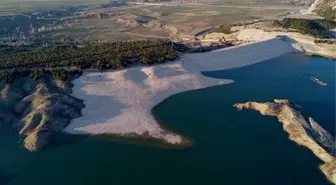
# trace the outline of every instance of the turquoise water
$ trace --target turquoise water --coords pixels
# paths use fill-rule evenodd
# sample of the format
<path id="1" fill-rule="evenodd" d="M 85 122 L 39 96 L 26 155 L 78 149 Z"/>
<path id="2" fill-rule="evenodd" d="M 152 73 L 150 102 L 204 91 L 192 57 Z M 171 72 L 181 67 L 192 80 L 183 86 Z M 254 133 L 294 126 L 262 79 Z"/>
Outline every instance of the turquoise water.
<path id="1" fill-rule="evenodd" d="M 133 184 L 146 185 L 183 185 L 190 184 L 194 185 L 215 184 L 240 185 L 325 185 L 330 184 L 319 170 L 318 165 L 322 163 L 307 149 L 289 141 L 287 135 L 274 117 L 265 117 L 254 111 L 236 111 L 231 105 L 235 103 L 253 100 L 258 101 L 270 101 L 275 98 L 286 98 L 294 101 L 302 106 L 304 114 L 313 118 L 335 136 L 335 62 L 317 57 L 310 57 L 292 54 L 251 66 L 227 71 L 209 72 L 204 74 L 211 77 L 235 79 L 236 83 L 178 94 L 169 98 L 153 109 L 153 114 L 166 126 L 179 132 L 193 139 L 193 146 L 182 149 L 169 149 L 157 147 L 142 143 L 123 143 L 110 139 L 102 139 L 59 135 L 55 139 L 55 147 L 38 152 L 30 153 L 19 147 L 21 142 L 10 129 L 5 127 L 0 129 L 0 184 L 19 185 L 89 185 L 94 184 L 105 185 L 129 185 Z M 320 86 L 300 74 L 308 73 L 329 84 L 325 87 Z"/>

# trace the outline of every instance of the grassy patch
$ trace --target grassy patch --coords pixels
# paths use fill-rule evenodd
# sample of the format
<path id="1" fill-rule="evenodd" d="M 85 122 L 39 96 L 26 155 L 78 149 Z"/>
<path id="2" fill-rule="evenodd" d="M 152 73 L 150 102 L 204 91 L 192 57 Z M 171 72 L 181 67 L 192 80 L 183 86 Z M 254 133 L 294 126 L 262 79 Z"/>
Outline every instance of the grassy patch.
<path id="1" fill-rule="evenodd" d="M 161 6 L 156 8 L 150 9 L 154 12 L 160 12 L 162 16 L 168 16 L 174 13 L 181 12 L 191 9 L 189 7 L 183 6 Z"/>
<path id="2" fill-rule="evenodd" d="M 231 30 L 231 25 L 222 25 L 220 26 L 215 28 L 209 31 L 208 33 L 220 33 L 229 34 L 233 33 Z"/>

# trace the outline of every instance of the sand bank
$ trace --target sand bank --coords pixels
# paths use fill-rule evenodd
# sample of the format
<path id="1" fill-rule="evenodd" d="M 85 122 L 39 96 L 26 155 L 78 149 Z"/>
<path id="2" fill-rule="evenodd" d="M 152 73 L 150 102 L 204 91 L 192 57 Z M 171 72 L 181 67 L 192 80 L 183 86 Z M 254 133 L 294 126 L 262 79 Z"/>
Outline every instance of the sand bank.
<path id="1" fill-rule="evenodd" d="M 184 143 L 183 137 L 179 135 L 164 129 L 158 124 L 151 113 L 151 109 L 168 97 L 181 92 L 213 86 L 226 84 L 234 82 L 230 80 L 216 79 L 203 76 L 200 71 L 221 70 L 249 65 L 282 55 L 292 51 L 284 42 L 278 39 L 272 39 L 263 42 L 240 46 L 229 49 L 224 49 L 208 53 L 188 54 L 184 56 L 178 61 L 173 63 L 148 67 L 136 67 L 113 72 L 86 72 L 79 78 L 73 81 L 73 96 L 83 100 L 86 105 L 82 112 L 83 116 L 73 120 L 71 124 L 65 129 L 65 132 L 76 134 L 113 134 L 121 136 L 137 135 L 141 136 L 145 135 L 155 139 L 159 139 L 171 144 L 179 144 Z"/>
<path id="2" fill-rule="evenodd" d="M 172 95 L 185 91 L 213 86 L 223 84 L 230 83 L 230 80 L 219 80 L 205 77 L 200 74 L 194 74 L 185 70 L 180 63 L 171 64 L 149 67 L 139 67 L 113 72 L 102 72 L 84 73 L 82 77 L 74 81 L 73 96 L 82 99 L 86 105 L 82 112 L 83 116 L 74 120 L 64 131 L 76 134 L 101 134 L 106 133 L 124 136 L 133 135 L 145 135 L 157 139 L 161 139 L 166 142 L 173 144 L 178 144 L 183 143 L 182 137 L 178 135 L 161 128 L 151 114 L 151 109 L 160 102 Z"/>
<path id="3" fill-rule="evenodd" d="M 271 31 L 267 32 L 260 29 L 255 29 L 251 28 L 249 29 L 244 29 L 240 31 L 236 37 L 238 40 L 242 40 L 252 42 L 258 42 L 274 38 L 281 36 L 283 37 L 283 41 L 287 43 L 288 45 L 292 47 L 294 52 L 300 52 L 312 55 L 316 55 L 334 59 L 336 59 L 336 46 L 334 45 L 328 46 L 321 44 L 317 44 L 314 42 L 315 38 L 311 36 L 293 32 L 283 32 Z"/>

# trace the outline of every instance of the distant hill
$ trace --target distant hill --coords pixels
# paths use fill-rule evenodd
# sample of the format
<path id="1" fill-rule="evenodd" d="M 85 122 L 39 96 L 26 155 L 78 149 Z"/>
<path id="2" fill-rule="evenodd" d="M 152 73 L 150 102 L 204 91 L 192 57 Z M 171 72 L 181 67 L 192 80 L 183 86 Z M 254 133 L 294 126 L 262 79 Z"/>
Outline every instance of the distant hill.
<path id="1" fill-rule="evenodd" d="M 312 4 L 315 1 L 313 0 L 252 0 L 252 2 L 264 3 L 271 4 L 282 4 L 299 5 L 304 5 L 308 6 Z"/>
<path id="2" fill-rule="evenodd" d="M 310 6 L 309 10 L 306 12 L 309 14 L 313 14 L 318 15 L 324 17 L 328 19 L 335 19 L 336 9 L 336 1 L 334 0 L 252 0 L 252 2 L 272 4 L 287 4 L 300 6 L 304 5 L 306 6 Z"/>

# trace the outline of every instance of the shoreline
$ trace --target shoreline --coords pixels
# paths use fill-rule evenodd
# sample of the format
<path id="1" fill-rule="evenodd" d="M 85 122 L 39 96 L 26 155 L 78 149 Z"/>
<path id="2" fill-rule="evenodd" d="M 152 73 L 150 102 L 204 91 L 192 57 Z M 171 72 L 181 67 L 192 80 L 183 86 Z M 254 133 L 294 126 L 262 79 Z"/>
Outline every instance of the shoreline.
<path id="1" fill-rule="evenodd" d="M 141 87 L 125 79 L 125 77 L 134 72 L 134 73 L 143 72 L 142 69 L 149 70 L 147 73 L 152 70 L 156 71 L 161 68 L 166 68 L 165 71 L 173 73 L 178 71 L 174 71 L 176 66 L 178 69 L 182 65 L 178 63 L 174 63 L 172 64 L 141 68 L 137 67 L 114 72 L 105 72 L 105 76 L 100 76 L 101 73 L 87 73 L 83 75 L 95 78 L 98 74 L 98 79 L 105 78 L 118 78 L 118 82 L 110 84 L 113 86 L 122 86 L 121 89 L 104 89 L 118 94 L 115 101 L 113 99 L 111 103 L 119 104 L 114 113 L 114 116 L 110 117 L 108 113 L 102 116 L 106 118 L 99 123 L 90 122 L 86 125 L 74 125 L 73 123 L 78 119 L 76 119 L 66 127 L 65 132 L 76 134 L 91 134 L 96 135 L 105 134 L 109 134 L 127 138 L 132 137 L 143 137 L 161 140 L 165 143 L 177 145 L 183 145 L 189 142 L 185 137 L 174 132 L 171 132 L 158 123 L 158 120 L 153 116 L 151 111 L 153 107 L 172 95 L 193 89 L 203 88 L 209 86 L 229 83 L 232 81 L 209 79 L 211 78 L 200 79 L 199 75 L 177 75 L 177 78 L 173 78 L 171 83 L 177 87 L 173 91 L 157 93 L 158 92 L 149 92 L 145 89 L 152 85 L 149 83 L 154 83 L 150 91 L 160 91 L 160 89 L 156 89 L 155 85 L 162 84 L 164 89 L 168 89 L 170 84 L 164 84 L 167 79 L 164 77 L 143 83 Z M 84 118 L 86 113 L 90 114 L 91 110 L 86 111 L 87 107 L 95 103 L 86 101 L 87 105 L 83 110 L 83 117 L 78 118 L 87 121 L 91 116 L 88 118 Z M 178 80 L 183 80 L 193 85 L 178 88 L 179 85 Z M 122 96 L 123 92 L 128 92 L 127 96 Z M 104 111 L 108 111 L 109 107 L 108 103 Z M 211 81 L 210 84 L 205 85 L 205 81 Z M 84 121 L 79 120 L 76 124 L 80 124 Z M 135 94 L 132 92 L 138 92 L 139 96 Z M 76 89 L 72 91 L 76 94 Z M 76 80 L 74 83 L 76 88 Z M 145 78 L 150 78 L 149 75 Z M 80 98 L 85 100 L 85 98 L 79 97 Z M 137 79 L 139 76 L 133 78 Z M 94 89 L 100 89 L 100 87 L 96 88 Z"/>
<path id="2" fill-rule="evenodd" d="M 83 116 L 75 119 L 64 129 L 64 132 L 72 134 L 97 135 L 108 134 L 126 138 L 130 136 L 150 138 L 174 145 L 179 145 L 191 142 L 180 133 L 174 132 L 160 124 L 152 113 L 152 109 L 157 105 L 166 99 L 178 93 L 220 85 L 228 84 L 234 82 L 233 80 L 223 79 L 217 79 L 204 76 L 201 72 L 217 70 L 223 70 L 242 67 L 257 63 L 292 52 L 292 49 L 285 43 L 279 39 L 275 38 L 266 41 L 227 48 L 205 53 L 184 54 L 178 61 L 164 64 L 146 67 L 142 66 L 137 66 L 125 69 L 115 71 L 95 72 L 84 72 L 82 76 L 76 79 L 72 83 L 74 84 L 72 96 L 84 100 L 86 106 L 82 111 Z"/>

